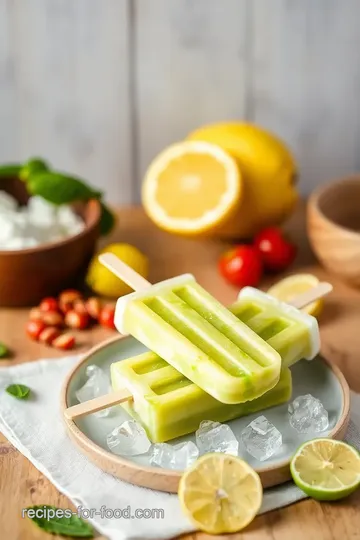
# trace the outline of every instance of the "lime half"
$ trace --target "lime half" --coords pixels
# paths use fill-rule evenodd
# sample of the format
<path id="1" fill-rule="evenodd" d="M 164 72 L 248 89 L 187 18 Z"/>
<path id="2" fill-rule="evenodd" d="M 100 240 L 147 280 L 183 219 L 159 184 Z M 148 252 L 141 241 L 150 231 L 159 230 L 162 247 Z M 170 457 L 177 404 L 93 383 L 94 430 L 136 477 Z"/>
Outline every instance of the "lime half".
<path id="1" fill-rule="evenodd" d="M 318 500 L 336 500 L 344 498 L 356 490 L 360 485 L 360 456 L 358 451 L 351 446 L 341 441 L 333 440 L 332 439 L 317 439 L 304 443 L 298 450 L 292 459 L 290 467 L 291 473 L 294 481 L 298 487 L 311 497 Z"/>

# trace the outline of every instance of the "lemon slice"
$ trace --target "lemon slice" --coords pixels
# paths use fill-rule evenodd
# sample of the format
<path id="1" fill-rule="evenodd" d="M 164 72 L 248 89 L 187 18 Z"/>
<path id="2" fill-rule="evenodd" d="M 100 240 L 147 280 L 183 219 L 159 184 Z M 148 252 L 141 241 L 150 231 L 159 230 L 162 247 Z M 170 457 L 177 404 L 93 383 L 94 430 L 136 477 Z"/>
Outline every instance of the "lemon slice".
<path id="1" fill-rule="evenodd" d="M 259 476 L 247 463 L 240 458 L 218 453 L 210 453 L 201 457 L 185 472 L 180 481 L 178 493 L 181 505 L 185 513 L 198 529 L 211 534 L 231 533 L 241 530 L 253 520 L 261 506 L 263 490 Z"/>
<path id="2" fill-rule="evenodd" d="M 205 142 L 195 142 L 185 141 L 171 146 L 158 155 L 149 167 L 145 177 L 142 189 L 142 201 L 146 212 L 149 216 L 159 227 L 172 232 L 185 235 L 193 235 L 212 231 L 222 225 L 237 207 L 241 197 L 241 176 L 235 160 L 227 152 L 216 145 Z"/>
<path id="3" fill-rule="evenodd" d="M 308 495 L 318 500 L 337 500 L 346 497 L 357 489 L 360 484 L 360 456 L 357 450 L 345 443 L 340 441 L 327 439 L 317 439 L 304 443 L 298 450 L 291 461 L 290 470 L 295 483 L 301 489 Z"/>
<path id="4" fill-rule="evenodd" d="M 283 279 L 271 287 L 270 287 L 267 293 L 274 297 L 285 302 L 290 302 L 296 296 L 302 294 L 318 285 L 319 281 L 317 277 L 311 274 L 296 274 Z M 316 317 L 319 316 L 323 308 L 323 300 L 321 299 L 310 304 L 301 310 Z"/>

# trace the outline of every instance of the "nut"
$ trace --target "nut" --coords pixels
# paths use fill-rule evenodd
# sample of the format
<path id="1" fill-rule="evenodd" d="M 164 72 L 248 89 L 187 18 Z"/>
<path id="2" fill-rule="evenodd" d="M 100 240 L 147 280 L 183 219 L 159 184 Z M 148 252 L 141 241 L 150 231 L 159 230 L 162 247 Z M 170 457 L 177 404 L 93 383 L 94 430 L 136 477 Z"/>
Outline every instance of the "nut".
<path id="1" fill-rule="evenodd" d="M 72 349 L 75 345 L 75 339 L 73 335 L 69 334 L 65 333 L 67 334 L 63 334 L 58 337 L 52 342 L 52 346 L 58 349 L 63 350 L 67 350 Z"/>
<path id="2" fill-rule="evenodd" d="M 97 321 L 99 320 L 100 315 L 102 307 L 102 303 L 100 299 L 96 297 L 91 297 L 86 301 L 85 306 L 86 304 L 86 309 L 91 318 Z"/>
<path id="3" fill-rule="evenodd" d="M 38 340 L 39 338 L 39 342 L 43 343 L 47 345 L 51 345 L 55 339 L 59 336 L 60 336 L 60 331 L 57 327 L 51 326 L 46 328 L 40 333 Z"/>
<path id="4" fill-rule="evenodd" d="M 37 320 L 29 320 L 26 325 L 26 332 L 29 337 L 34 340 L 38 340 L 41 333 L 46 327 L 46 325 L 43 321 Z"/>
<path id="5" fill-rule="evenodd" d="M 82 294 L 78 291 L 74 289 L 69 289 L 62 292 L 59 297 L 59 306 L 62 312 L 66 313 L 73 308 L 75 301 L 82 299 Z"/>
<path id="6" fill-rule="evenodd" d="M 63 326 L 63 322 L 64 322 L 63 316 L 59 312 L 53 311 L 47 311 L 49 312 L 44 312 L 42 315 L 42 319 L 48 327 L 49 326 L 55 326 L 59 327 Z"/>
<path id="7" fill-rule="evenodd" d="M 35 307 L 30 310 L 29 317 L 30 320 L 33 321 L 43 320 L 43 312 L 37 307 Z"/>
<path id="8" fill-rule="evenodd" d="M 87 312 L 83 313 L 78 313 L 80 312 L 73 310 L 71 310 L 66 313 L 65 318 L 65 323 L 68 327 L 76 329 L 84 329 L 88 327 L 90 320 L 89 321 L 89 316 Z"/>
<path id="9" fill-rule="evenodd" d="M 72 309 L 81 314 L 85 314 L 88 315 L 88 310 L 87 312 L 86 304 L 84 300 L 77 300 L 73 303 L 73 307 Z"/>

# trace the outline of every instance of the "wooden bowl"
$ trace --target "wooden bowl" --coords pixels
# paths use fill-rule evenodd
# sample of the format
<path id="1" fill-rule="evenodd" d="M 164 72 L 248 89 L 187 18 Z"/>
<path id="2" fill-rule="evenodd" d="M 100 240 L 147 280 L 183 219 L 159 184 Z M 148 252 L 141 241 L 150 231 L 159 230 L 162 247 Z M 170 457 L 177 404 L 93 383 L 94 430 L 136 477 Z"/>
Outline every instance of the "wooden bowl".
<path id="1" fill-rule="evenodd" d="M 0 307 L 18 307 L 36 305 L 44 296 L 55 295 L 65 288 L 75 286 L 80 283 L 89 262 L 94 252 L 99 233 L 99 226 L 101 211 L 99 201 L 91 200 L 73 207 L 85 223 L 85 228 L 81 233 L 57 242 L 42 245 L 34 248 L 14 251 L 0 251 Z M 20 204 L 27 204 L 28 196 L 23 183 L 16 178 L 1 179 L 1 189 L 13 195 Z"/>
<path id="2" fill-rule="evenodd" d="M 326 268 L 350 284 L 360 287 L 360 176 L 354 176 L 331 183 L 316 190 L 310 198 L 307 211 L 307 226 L 310 242 L 315 253 Z"/>

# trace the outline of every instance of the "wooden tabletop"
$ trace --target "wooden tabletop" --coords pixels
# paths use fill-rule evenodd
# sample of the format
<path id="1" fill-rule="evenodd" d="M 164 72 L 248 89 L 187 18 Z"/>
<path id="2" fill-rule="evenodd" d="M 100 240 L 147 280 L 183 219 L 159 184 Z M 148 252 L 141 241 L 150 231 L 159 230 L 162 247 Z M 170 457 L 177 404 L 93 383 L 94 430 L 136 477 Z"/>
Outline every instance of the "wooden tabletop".
<path id="1" fill-rule="evenodd" d="M 193 240 L 174 237 L 155 228 L 144 215 L 140 208 L 124 208 L 119 210 L 119 225 L 107 242 L 118 241 L 134 244 L 149 256 L 151 269 L 150 281 L 157 281 L 185 272 L 193 272 L 201 284 L 225 304 L 229 304 L 236 299 L 237 290 L 224 282 L 217 272 L 216 264 L 219 254 L 228 246 L 224 243 L 208 240 Z M 334 291 L 326 302 L 326 307 L 320 320 L 323 354 L 342 369 L 352 389 L 360 393 L 360 292 L 350 288 L 333 276 L 329 276 L 315 261 L 307 244 L 304 221 L 304 208 L 300 207 L 287 226 L 292 238 L 299 246 L 299 255 L 290 273 L 299 272 L 311 272 L 334 283 Z M 335 504 L 322 504 L 309 500 L 260 516 L 242 533 L 228 537 L 234 540 L 304 540 L 343 540 L 360 538 L 360 491 L 346 500 Z M 0 434 L 0 538 L 6 540 L 44 540 L 50 537 L 32 524 L 29 519 L 21 519 L 21 509 L 31 505 L 49 504 L 64 508 L 73 507 L 68 499 L 57 491 L 44 476 L 40 473 Z M 35 360 L 41 357 L 58 356 L 62 354 L 30 341 L 24 335 L 24 324 L 27 318 L 28 310 L 1 309 L 0 314 L 0 341 L 4 341 L 15 352 L 11 364 Z M 98 328 L 79 334 L 80 351 L 85 351 L 111 335 L 111 331 Z M 187 540 L 203 540 L 213 538 L 201 533 L 183 536 Z M 266 287 L 279 276 L 264 280 L 261 285 Z M 4 361 L 3 366 L 11 361 Z"/>

